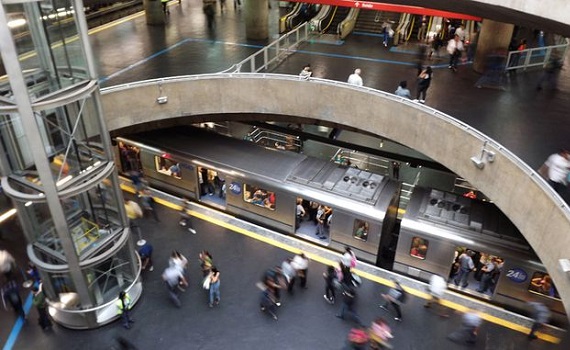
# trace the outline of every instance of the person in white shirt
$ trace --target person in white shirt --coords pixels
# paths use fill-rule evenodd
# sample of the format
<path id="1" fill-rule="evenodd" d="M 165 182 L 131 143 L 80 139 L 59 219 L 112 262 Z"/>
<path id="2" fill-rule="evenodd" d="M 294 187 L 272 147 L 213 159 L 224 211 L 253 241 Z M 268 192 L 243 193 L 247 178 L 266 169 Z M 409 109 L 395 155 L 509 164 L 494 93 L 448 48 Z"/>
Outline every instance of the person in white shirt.
<path id="1" fill-rule="evenodd" d="M 459 24 L 459 25 L 455 32 L 455 35 L 458 35 L 460 40 L 463 42 L 465 41 L 465 31 L 462 24 Z"/>
<path id="2" fill-rule="evenodd" d="M 442 311 L 440 314 L 441 317 L 449 317 L 449 315 L 443 311 L 445 307 L 441 303 L 441 299 L 444 295 L 447 289 L 447 281 L 441 276 L 435 274 L 431 276 L 429 286 L 429 292 L 431 296 L 431 299 L 428 299 L 423 307 L 430 308 L 434 301 L 441 306 Z"/>
<path id="3" fill-rule="evenodd" d="M 566 150 L 562 150 L 557 153 L 549 156 L 545 163 L 547 167 L 547 175 L 548 181 L 555 191 L 562 196 L 566 189 L 566 183 L 568 175 L 570 171 L 570 153 Z"/>
<path id="4" fill-rule="evenodd" d="M 299 75 L 300 79 L 308 80 L 312 75 L 312 71 L 310 65 L 311 64 L 306 64 L 300 73 Z"/>
<path id="5" fill-rule="evenodd" d="M 357 68 L 358 69 L 355 69 L 354 73 L 350 75 L 347 82 L 350 84 L 359 86 L 363 86 L 363 81 L 360 75 L 361 73 L 361 69 Z"/>
<path id="6" fill-rule="evenodd" d="M 458 61 L 462 51 L 464 50 L 463 42 L 461 41 L 459 36 L 456 34 L 453 39 L 451 39 L 448 43 L 447 47 L 447 51 L 450 55 L 450 59 L 448 68 L 453 70 L 455 71 L 457 67 L 457 61 Z"/>

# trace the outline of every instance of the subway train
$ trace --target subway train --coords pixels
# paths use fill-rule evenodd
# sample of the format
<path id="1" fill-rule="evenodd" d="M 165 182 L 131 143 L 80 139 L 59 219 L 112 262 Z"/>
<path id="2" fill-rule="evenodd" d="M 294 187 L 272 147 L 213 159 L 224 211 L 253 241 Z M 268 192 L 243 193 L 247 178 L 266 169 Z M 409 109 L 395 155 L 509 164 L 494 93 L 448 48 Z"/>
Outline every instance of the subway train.
<path id="1" fill-rule="evenodd" d="M 566 318 L 560 298 L 548 274 L 522 235 L 504 214 L 491 203 L 429 188 L 415 187 L 403 216 L 398 220 L 401 184 L 393 179 L 342 163 L 316 158 L 285 150 L 284 145 L 277 144 L 272 148 L 218 134 L 205 129 L 188 126 L 144 132 L 114 139 L 116 159 L 120 159 L 120 170 L 126 177 L 140 171 L 150 186 L 172 194 L 185 197 L 276 230 L 339 251 L 349 245 L 360 259 L 384 268 L 425 281 L 434 273 L 449 278 L 450 288 L 524 314 L 527 301 L 541 301 L 552 309 L 554 324 L 565 325 Z M 458 255 L 471 255 L 476 269 L 459 286 L 455 285 L 454 271 L 458 269 Z"/>

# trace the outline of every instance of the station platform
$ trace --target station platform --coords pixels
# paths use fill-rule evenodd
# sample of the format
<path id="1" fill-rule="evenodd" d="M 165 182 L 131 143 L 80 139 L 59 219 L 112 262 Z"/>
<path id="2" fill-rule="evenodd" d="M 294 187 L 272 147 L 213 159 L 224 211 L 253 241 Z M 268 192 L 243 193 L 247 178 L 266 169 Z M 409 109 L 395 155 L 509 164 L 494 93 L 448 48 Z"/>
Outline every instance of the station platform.
<path id="1" fill-rule="evenodd" d="M 36 323 L 35 309 L 25 322 L 19 321 L 9 312 L 0 309 L 0 343 L 6 349 L 58 348 L 73 349 L 118 349 L 116 337 L 125 337 L 140 349 L 174 348 L 211 349 L 344 349 L 347 333 L 353 325 L 334 317 L 341 305 L 328 305 L 323 298 L 324 282 L 321 276 L 332 253 L 302 242 L 269 232 L 249 223 L 236 223 L 233 218 L 209 212 L 197 205 L 195 213 L 196 235 L 189 234 L 178 226 L 178 214 L 166 202 L 159 208 L 161 223 L 146 219 L 142 235 L 154 246 L 155 271 L 143 273 L 145 293 L 133 311 L 135 326 L 127 332 L 118 322 L 91 331 L 74 331 L 56 326 L 53 331 L 44 333 Z M 200 0 L 170 2 L 170 14 L 166 26 L 146 26 L 144 14 L 136 14 L 92 30 L 90 38 L 97 61 L 103 87 L 159 77 L 218 72 L 245 58 L 278 36 L 277 29 L 279 8 L 273 0 L 270 12 L 270 40 L 263 42 L 246 41 L 243 13 L 234 9 L 230 1 L 224 14 L 217 12 L 215 30 L 208 31 Z M 442 58 L 427 62 L 435 68 L 426 104 L 453 116 L 492 137 L 533 167 L 538 168 L 549 154 L 568 146 L 567 136 L 570 120 L 565 116 L 570 108 L 570 71 L 563 70 L 557 90 L 536 92 L 535 85 L 542 72 L 536 70 L 512 75 L 505 90 L 478 88 L 474 85 L 480 77 L 467 62 L 455 73 L 447 69 L 447 61 Z M 417 58 L 404 50 L 389 50 L 381 46 L 381 38 L 357 33 L 341 42 L 310 41 L 276 69 L 275 73 L 298 74 L 306 63 L 310 63 L 315 77 L 344 81 L 355 68 L 361 68 L 365 86 L 393 92 L 400 81 L 405 79 L 414 94 Z M 451 318 L 444 319 L 422 307 L 425 295 L 420 284 L 400 277 L 413 295 L 403 308 L 403 322 L 397 323 L 379 308 L 380 294 L 388 290 L 389 276 L 363 263 L 359 270 L 365 282 L 358 290 L 359 298 L 357 309 L 365 325 L 378 316 L 387 318 L 395 336 L 393 343 L 395 349 L 461 349 L 467 347 L 450 342 L 445 337 L 459 326 L 462 306 L 470 300 L 450 295 Z M 277 264 L 300 249 L 310 252 L 309 288 L 284 297 L 277 322 L 259 311 L 257 282 L 265 270 Z M 546 334 L 530 343 L 523 332 L 528 330 L 529 320 L 523 317 L 503 315 L 497 318 L 488 309 L 474 349 L 570 349 L 570 336 Z M 181 251 L 189 260 L 190 288 L 181 296 L 182 308 L 177 310 L 170 302 L 160 276 L 173 249 Z M 209 250 L 221 272 L 221 305 L 212 309 L 208 308 L 206 292 L 199 285 L 201 277 L 197 259 L 202 248 Z M 11 250 L 21 267 L 27 262 L 23 236 L 16 225 L 0 237 L 0 248 Z"/>

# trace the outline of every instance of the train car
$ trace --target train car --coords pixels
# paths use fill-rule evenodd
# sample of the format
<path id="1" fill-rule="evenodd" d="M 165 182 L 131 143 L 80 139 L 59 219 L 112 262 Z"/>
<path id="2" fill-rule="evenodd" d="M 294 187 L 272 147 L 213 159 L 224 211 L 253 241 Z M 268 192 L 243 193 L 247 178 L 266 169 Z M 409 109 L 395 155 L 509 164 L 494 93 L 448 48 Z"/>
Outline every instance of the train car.
<path id="1" fill-rule="evenodd" d="M 116 138 L 118 156 L 124 173 L 140 169 L 151 186 L 175 194 L 184 196 L 285 233 L 294 235 L 341 251 L 347 245 L 351 246 L 362 259 L 376 263 L 381 251 L 382 239 L 395 224 L 398 204 L 398 183 L 380 175 L 292 152 L 269 148 L 209 132 L 202 129 L 178 127 L 173 129 L 142 133 L 128 138 Z M 304 215 L 297 215 L 297 205 L 303 206 Z"/>
<path id="2" fill-rule="evenodd" d="M 262 225 L 341 251 L 349 245 L 362 260 L 426 281 L 435 273 L 449 278 L 457 257 L 461 252 L 472 251 L 477 271 L 471 274 L 467 287 L 456 286 L 457 290 L 518 311 L 524 310 L 526 301 L 538 300 L 551 307 L 557 324 L 565 324 L 564 308 L 544 268 L 518 230 L 493 204 L 435 190 L 418 187 L 414 189 L 404 216 L 398 226 L 399 183 L 377 174 L 296 153 L 270 148 L 220 135 L 203 129 L 188 127 L 180 127 L 116 138 L 117 151 L 123 173 L 141 170 L 151 186 L 173 194 L 184 196 Z M 486 261 L 496 261 L 498 273 L 494 274 L 492 282 L 485 291 L 478 291 L 481 287 L 482 267 Z M 306 214 L 298 216 L 298 205 Z"/>
<path id="3" fill-rule="evenodd" d="M 492 204 L 436 190 L 416 187 L 413 192 L 401 223 L 393 270 L 411 276 L 427 281 L 433 273 L 450 279 L 451 288 L 503 305 L 517 311 L 525 310 L 527 301 L 541 301 L 553 311 L 555 321 L 563 325 L 566 321 L 564 309 L 555 287 L 549 280 L 546 270 L 522 235 L 507 217 Z M 471 251 L 476 270 L 470 274 L 465 287 L 461 284 L 455 285 L 454 270 L 457 266 L 457 258 L 461 253 Z M 498 268 L 492 274 L 492 281 L 484 285 L 482 267 L 490 261 Z"/>

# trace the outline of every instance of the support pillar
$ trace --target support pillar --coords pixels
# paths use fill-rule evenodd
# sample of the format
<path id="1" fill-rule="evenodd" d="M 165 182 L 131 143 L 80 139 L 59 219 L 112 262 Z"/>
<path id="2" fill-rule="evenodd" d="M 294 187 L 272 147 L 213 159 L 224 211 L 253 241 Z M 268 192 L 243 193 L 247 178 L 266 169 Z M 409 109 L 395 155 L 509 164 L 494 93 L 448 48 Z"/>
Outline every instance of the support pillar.
<path id="1" fill-rule="evenodd" d="M 473 64 L 473 68 L 476 72 L 483 73 L 485 70 L 486 59 L 489 55 L 498 51 L 506 51 L 510 43 L 514 29 L 514 25 L 510 24 L 493 21 L 485 18 L 482 22 L 481 30 L 478 37 L 476 51 Z"/>
<path id="2" fill-rule="evenodd" d="M 269 37 L 268 22 L 268 0 L 247 0 L 244 4 L 246 31 L 246 38 L 252 40 L 264 40 Z"/>
<path id="3" fill-rule="evenodd" d="M 165 15 L 163 10 L 161 0 L 143 0 L 143 5 L 145 12 L 145 17 L 147 25 L 161 25 L 165 24 Z"/>

